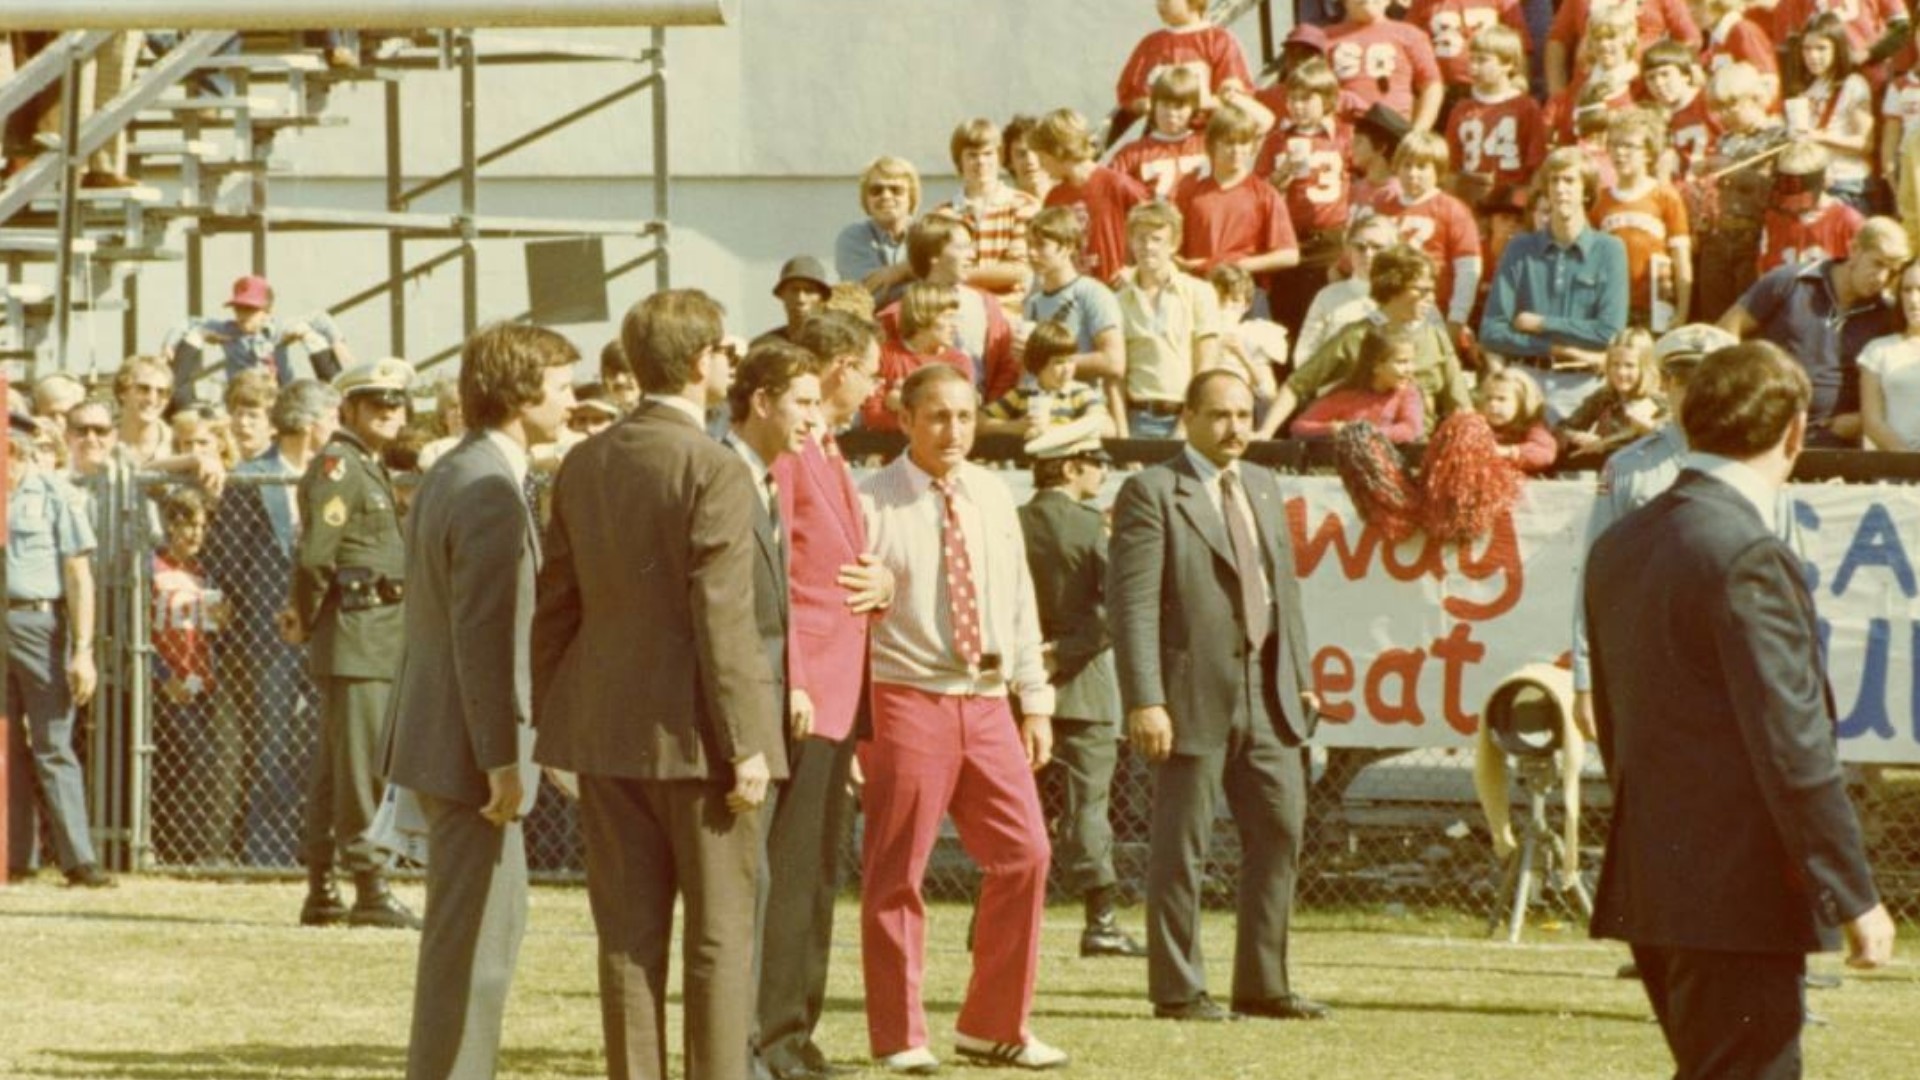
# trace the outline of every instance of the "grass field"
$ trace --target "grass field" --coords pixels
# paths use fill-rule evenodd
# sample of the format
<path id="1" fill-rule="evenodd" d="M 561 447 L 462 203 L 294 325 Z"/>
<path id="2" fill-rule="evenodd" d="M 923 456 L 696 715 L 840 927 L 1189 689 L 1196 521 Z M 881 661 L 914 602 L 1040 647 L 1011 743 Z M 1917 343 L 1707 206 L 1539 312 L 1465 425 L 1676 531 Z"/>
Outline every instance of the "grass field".
<path id="1" fill-rule="evenodd" d="M 0 1077 L 174 1080 L 246 1077 L 382 1079 L 402 1074 L 416 935 L 390 932 L 300 929 L 292 924 L 302 891 L 293 883 L 214 884 L 165 879 L 127 879 L 117 891 L 81 894 L 45 878 L 0 890 L 0 960 L 6 1007 L 0 1009 Z M 1068 1075 L 1084 1078 L 1466 1078 L 1657 1077 L 1671 1072 L 1637 984 L 1612 978 L 1623 951 L 1587 941 L 1576 926 L 1531 927 L 1522 947 L 1486 942 L 1479 922 L 1456 915 L 1307 913 L 1296 919 L 1292 966 L 1296 988 L 1335 1006 L 1333 1021 L 1311 1025 L 1252 1022 L 1204 1028 L 1150 1021 L 1142 962 L 1078 959 L 1076 909 L 1050 910 L 1034 1030 L 1076 1057 Z M 592 928 L 583 890 L 536 888 L 531 925 L 507 1019 L 503 1075 L 519 1078 L 593 1077 L 601 1071 Z M 1913 1077 L 1920 984 L 1911 942 L 1896 966 L 1814 994 L 1811 1004 L 1831 1025 L 1809 1030 L 1808 1075 L 1816 1077 Z M 944 905 L 933 912 L 927 996 L 936 1052 L 944 1054 L 966 975 L 965 908 Z M 840 911 L 841 938 L 821 1043 L 838 1061 L 862 1063 L 866 1056 L 853 900 Z M 1218 997 L 1225 994 L 1232 933 L 1226 919 L 1216 916 L 1208 930 Z M 1831 956 L 1815 967 L 1837 970 Z"/>

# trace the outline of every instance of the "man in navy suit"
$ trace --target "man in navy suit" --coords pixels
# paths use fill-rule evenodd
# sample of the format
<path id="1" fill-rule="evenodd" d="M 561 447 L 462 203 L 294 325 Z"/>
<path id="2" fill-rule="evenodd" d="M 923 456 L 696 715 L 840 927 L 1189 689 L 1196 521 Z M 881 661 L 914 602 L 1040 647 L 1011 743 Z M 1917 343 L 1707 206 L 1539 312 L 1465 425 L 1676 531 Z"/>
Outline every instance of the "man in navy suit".
<path id="1" fill-rule="evenodd" d="M 1627 940 L 1682 1080 L 1706 1077 L 1788 1078 L 1800 1076 L 1805 954 L 1847 942 L 1849 965 L 1871 969 L 1890 960 L 1895 930 L 1876 892 L 1836 754 L 1833 711 L 1813 605 L 1795 554 L 1776 535 L 1777 498 L 1807 437 L 1810 381 L 1792 357 L 1766 342 L 1750 342 L 1711 353 L 1690 381 L 1680 417 L 1691 452 L 1686 468 L 1668 491 L 1614 525 L 1594 544 L 1586 571 L 1585 595 L 1599 743 L 1613 793 L 1613 817 L 1592 923 L 1594 937 Z"/>

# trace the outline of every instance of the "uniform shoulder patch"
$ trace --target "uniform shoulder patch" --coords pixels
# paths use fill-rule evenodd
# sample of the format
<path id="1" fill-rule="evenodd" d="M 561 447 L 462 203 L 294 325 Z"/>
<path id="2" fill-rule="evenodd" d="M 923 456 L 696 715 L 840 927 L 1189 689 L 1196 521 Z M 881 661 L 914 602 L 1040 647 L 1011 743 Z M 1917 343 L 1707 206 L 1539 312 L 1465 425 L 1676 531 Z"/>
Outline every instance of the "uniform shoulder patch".
<path id="1" fill-rule="evenodd" d="M 322 458 L 322 475 L 330 482 L 338 482 L 344 477 L 346 466 L 344 457 L 337 454 L 330 454 Z"/>
<path id="2" fill-rule="evenodd" d="M 331 527 L 338 528 L 343 526 L 347 520 L 347 509 L 344 500 L 339 496 L 334 496 L 322 508 L 322 520 Z"/>

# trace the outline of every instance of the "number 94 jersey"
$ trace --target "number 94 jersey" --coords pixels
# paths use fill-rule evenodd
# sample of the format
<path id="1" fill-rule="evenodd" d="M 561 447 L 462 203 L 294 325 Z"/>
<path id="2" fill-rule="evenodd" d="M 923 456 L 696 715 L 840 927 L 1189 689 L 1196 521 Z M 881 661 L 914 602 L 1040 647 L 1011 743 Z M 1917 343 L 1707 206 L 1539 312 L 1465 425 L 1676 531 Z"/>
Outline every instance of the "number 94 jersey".
<path id="1" fill-rule="evenodd" d="M 1524 187 L 1546 154 L 1547 128 L 1539 103 L 1522 91 L 1507 98 L 1489 103 L 1472 94 L 1456 103 L 1446 122 L 1446 138 L 1458 176 L 1483 182 L 1487 189 L 1504 184 Z"/>

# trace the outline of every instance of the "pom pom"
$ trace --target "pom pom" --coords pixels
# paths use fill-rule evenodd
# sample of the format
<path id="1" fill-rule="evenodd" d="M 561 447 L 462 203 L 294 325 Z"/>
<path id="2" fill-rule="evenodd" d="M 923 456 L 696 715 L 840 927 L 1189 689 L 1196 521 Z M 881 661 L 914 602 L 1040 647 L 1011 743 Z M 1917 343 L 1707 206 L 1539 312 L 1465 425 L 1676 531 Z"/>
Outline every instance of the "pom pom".
<path id="1" fill-rule="evenodd" d="M 1336 470 L 1362 521 L 1375 526 L 1391 541 L 1396 543 L 1412 535 L 1420 526 L 1421 494 L 1406 472 L 1398 451 L 1372 423 L 1360 421 L 1342 426 L 1333 439 Z"/>
<path id="2" fill-rule="evenodd" d="M 1509 511 L 1520 495 L 1522 478 L 1517 466 L 1499 455 L 1499 445 L 1486 419 L 1476 411 L 1456 411 L 1439 425 L 1428 444 L 1425 460 L 1421 522 L 1429 535 L 1444 542 L 1463 542 L 1489 533 L 1498 519 Z"/>

